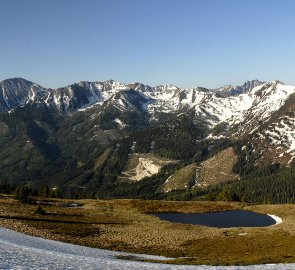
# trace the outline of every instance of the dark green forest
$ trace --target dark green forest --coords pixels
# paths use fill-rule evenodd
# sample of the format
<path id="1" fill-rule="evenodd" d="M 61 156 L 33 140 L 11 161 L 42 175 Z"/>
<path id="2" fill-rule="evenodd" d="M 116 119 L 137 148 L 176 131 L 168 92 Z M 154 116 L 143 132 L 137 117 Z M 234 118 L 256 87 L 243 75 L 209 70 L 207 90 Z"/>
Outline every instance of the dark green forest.
<path id="1" fill-rule="evenodd" d="M 0 133 L 0 184 L 0 193 L 17 194 L 22 189 L 26 195 L 37 195 L 49 197 L 78 198 L 100 198 L 104 199 L 119 198 L 161 199 L 180 200 L 218 200 L 241 201 L 252 203 L 286 203 L 294 201 L 294 179 L 295 167 L 292 163 L 289 168 L 282 167 L 278 164 L 271 164 L 260 168 L 255 165 L 258 157 L 253 146 L 247 137 L 237 140 L 229 139 L 207 139 L 208 133 L 218 135 L 227 131 L 227 123 L 222 123 L 211 130 L 201 120 L 197 121 L 193 114 L 171 115 L 159 115 L 159 121 L 148 123 L 146 119 L 146 115 L 136 111 L 132 113 L 128 112 L 122 116 L 130 126 L 125 129 L 118 129 L 112 119 L 118 116 L 118 112 L 107 110 L 100 117 L 90 118 L 91 110 L 87 113 L 76 113 L 69 117 L 62 116 L 51 111 L 41 104 L 34 104 L 18 108 L 12 113 L 4 113 L 0 115 L 0 122 L 6 124 L 7 128 Z M 168 193 L 161 193 L 157 190 L 173 172 L 189 164 L 201 162 L 213 156 L 222 150 L 230 146 L 234 148 L 239 160 L 234 166 L 233 171 L 240 176 L 241 180 L 207 187 L 176 191 Z M 163 166 L 158 174 L 146 178 L 138 182 L 131 182 L 118 180 L 127 163 L 130 153 L 147 153 L 177 161 L 177 164 Z M 100 139 L 94 140 L 94 135 Z"/>

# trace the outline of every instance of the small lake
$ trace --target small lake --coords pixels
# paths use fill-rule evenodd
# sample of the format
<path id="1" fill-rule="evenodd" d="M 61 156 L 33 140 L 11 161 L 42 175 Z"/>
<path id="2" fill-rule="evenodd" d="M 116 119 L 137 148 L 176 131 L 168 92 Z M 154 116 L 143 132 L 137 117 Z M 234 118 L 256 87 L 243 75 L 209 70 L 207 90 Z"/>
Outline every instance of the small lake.
<path id="1" fill-rule="evenodd" d="M 228 211 L 224 211 L 205 213 L 170 213 L 154 214 L 161 219 L 166 220 L 171 222 L 175 222 L 187 224 L 202 225 L 206 226 L 222 228 L 239 227 L 264 227 L 276 224 L 276 221 L 271 217 L 267 215 L 244 210 L 232 210 Z"/>

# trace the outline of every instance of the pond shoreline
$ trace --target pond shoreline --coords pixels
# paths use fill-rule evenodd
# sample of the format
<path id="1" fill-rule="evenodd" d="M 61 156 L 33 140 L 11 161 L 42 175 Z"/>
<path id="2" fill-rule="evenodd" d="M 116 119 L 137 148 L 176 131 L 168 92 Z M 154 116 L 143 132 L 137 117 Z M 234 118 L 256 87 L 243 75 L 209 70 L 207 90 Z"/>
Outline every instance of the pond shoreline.
<path id="1" fill-rule="evenodd" d="M 282 218 L 279 217 L 275 215 L 270 214 L 266 214 L 275 220 L 276 222 L 276 224 L 270 226 L 272 226 L 277 225 L 282 223 L 283 222 Z"/>
<path id="2" fill-rule="evenodd" d="M 274 215 L 260 213 L 258 212 L 241 209 L 234 210 L 227 210 L 211 212 L 199 213 L 180 213 L 182 212 L 174 213 L 157 213 L 153 215 L 159 218 L 162 220 L 174 223 L 197 225 L 216 228 L 223 228 L 262 227 L 267 227 L 271 226 L 276 225 L 282 222 L 281 218 Z"/>
<path id="3" fill-rule="evenodd" d="M 11 198 L 0 198 L 0 226 L 30 235 L 85 246 L 131 253 L 158 255 L 173 259 L 169 263 L 185 265 L 257 265 L 263 263 L 295 263 L 295 205 L 291 204 L 281 205 L 255 205 L 227 202 L 182 202 L 138 200 L 70 200 L 41 198 L 37 197 L 36 201 L 40 202 L 46 214 L 35 214 L 36 204 L 23 204 Z M 280 226 L 258 227 L 217 228 L 168 222 L 155 217 L 151 213 L 165 213 L 169 212 L 188 213 L 201 213 L 242 209 L 265 214 L 270 213 L 279 217 L 284 221 Z M 77 203 L 83 206 L 64 208 L 59 205 L 68 203 Z M 123 259 L 133 260 L 132 256 Z M 272 224 L 276 223 L 272 218 L 267 217 L 272 220 Z"/>

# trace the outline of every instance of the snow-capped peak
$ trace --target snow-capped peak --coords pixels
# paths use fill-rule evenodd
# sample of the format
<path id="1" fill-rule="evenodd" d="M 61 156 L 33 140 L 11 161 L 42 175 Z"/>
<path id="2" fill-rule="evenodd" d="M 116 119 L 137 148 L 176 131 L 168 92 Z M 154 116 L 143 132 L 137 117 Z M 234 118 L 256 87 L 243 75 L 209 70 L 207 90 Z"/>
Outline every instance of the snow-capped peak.
<path id="1" fill-rule="evenodd" d="M 44 88 L 39 85 L 21 78 L 13 78 L 11 79 L 7 79 L 1 82 L 0 83 L 0 112 L 9 110 L 28 103 L 37 99 L 44 96 L 45 92 L 45 88 Z"/>
<path id="2" fill-rule="evenodd" d="M 153 87 L 140 83 L 126 84 L 112 80 L 101 82 L 97 81 L 93 82 L 84 81 L 58 89 L 45 89 L 38 85 L 20 78 L 2 81 L 0 84 L 0 109 L 3 111 L 32 102 L 43 101 L 48 107 L 63 113 L 68 113 L 83 108 L 87 108 L 94 105 L 102 105 L 106 102 L 113 99 L 119 106 L 128 107 L 135 104 L 141 104 L 139 108 L 146 110 L 155 120 L 157 112 L 168 113 L 174 113 L 179 111 L 194 110 L 197 117 L 202 119 L 212 126 L 224 121 L 231 125 L 243 122 L 246 119 L 257 119 L 264 120 L 269 118 L 272 113 L 284 105 L 289 96 L 295 92 L 294 86 L 289 86 L 279 81 L 273 81 L 265 83 L 257 80 L 247 81 L 241 86 L 226 86 L 212 91 L 205 88 L 197 87 L 190 89 L 183 89 L 173 85 L 162 85 Z M 128 98 L 120 103 L 120 99 L 115 99 L 122 91 L 121 98 L 126 94 L 122 93 L 129 90 L 135 91 L 128 94 Z M 135 98 L 141 101 L 135 103 Z M 125 100 L 132 100 L 130 104 Z"/>

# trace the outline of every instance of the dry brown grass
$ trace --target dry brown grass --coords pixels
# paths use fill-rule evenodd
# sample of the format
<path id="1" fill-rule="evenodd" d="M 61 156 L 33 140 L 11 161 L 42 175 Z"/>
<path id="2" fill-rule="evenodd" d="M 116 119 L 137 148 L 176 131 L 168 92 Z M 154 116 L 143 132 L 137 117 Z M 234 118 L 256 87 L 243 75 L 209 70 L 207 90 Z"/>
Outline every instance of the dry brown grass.
<path id="1" fill-rule="evenodd" d="M 185 189 L 189 187 L 195 182 L 196 172 L 197 167 L 196 163 L 193 163 L 178 170 L 173 173 L 165 182 L 159 189 L 160 192 L 168 192 L 174 190 L 178 190 Z"/>
<path id="2" fill-rule="evenodd" d="M 157 201 L 127 200 L 112 200 L 108 201 L 92 200 L 82 200 L 78 202 L 84 206 L 75 208 L 63 208 L 59 205 L 68 201 L 55 199 L 49 200 L 39 200 L 47 214 L 43 215 L 34 214 L 37 205 L 25 205 L 10 198 L 2 197 L 0 201 L 0 225 L 6 227 L 32 235 L 89 246 L 140 253 L 157 254 L 178 258 L 171 263 L 204 264 L 244 264 L 280 262 L 295 262 L 295 205 L 249 205 L 236 203 L 218 202 L 179 202 Z M 245 209 L 265 213 L 275 214 L 283 218 L 283 223 L 278 225 L 264 228 L 239 228 L 221 229 L 202 226 L 178 224 L 161 220 L 149 213 L 168 212 L 209 212 L 231 209 Z"/>
<path id="3" fill-rule="evenodd" d="M 200 184 L 208 186 L 214 184 L 231 180 L 237 179 L 238 176 L 233 172 L 233 167 L 237 160 L 237 156 L 236 156 L 233 148 L 230 147 L 218 153 L 218 154 L 213 157 L 201 163 L 200 170 Z"/>
<path id="4" fill-rule="evenodd" d="M 111 148 L 107 148 L 103 153 L 103 154 L 99 156 L 97 160 L 95 162 L 94 168 L 95 170 L 99 167 L 103 166 L 104 162 L 105 163 L 111 152 Z"/>

